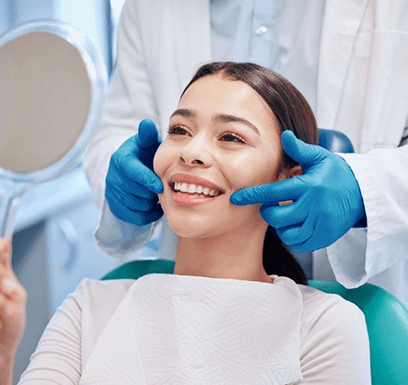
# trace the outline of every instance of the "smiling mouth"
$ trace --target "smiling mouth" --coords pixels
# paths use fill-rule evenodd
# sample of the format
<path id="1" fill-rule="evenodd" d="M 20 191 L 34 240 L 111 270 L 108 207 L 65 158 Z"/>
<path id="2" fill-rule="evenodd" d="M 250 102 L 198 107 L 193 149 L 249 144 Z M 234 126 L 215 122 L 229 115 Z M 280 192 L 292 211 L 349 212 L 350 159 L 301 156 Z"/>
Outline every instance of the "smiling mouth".
<path id="1" fill-rule="evenodd" d="M 190 195 L 200 197 L 198 196 L 211 198 L 216 197 L 222 194 L 222 192 L 218 190 L 214 189 L 210 189 L 209 187 L 204 187 L 200 185 L 183 183 L 179 182 L 176 182 L 172 184 L 172 188 L 175 193 L 179 193 L 190 194 Z"/>

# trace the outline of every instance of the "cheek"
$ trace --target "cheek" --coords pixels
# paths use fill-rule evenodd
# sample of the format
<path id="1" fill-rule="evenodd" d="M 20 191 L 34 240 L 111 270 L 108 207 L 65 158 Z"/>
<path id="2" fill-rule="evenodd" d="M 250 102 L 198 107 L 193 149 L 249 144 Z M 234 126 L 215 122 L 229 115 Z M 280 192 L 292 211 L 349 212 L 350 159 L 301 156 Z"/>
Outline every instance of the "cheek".
<path id="1" fill-rule="evenodd" d="M 225 174 L 229 173 L 227 178 L 231 184 L 231 187 L 235 190 L 242 189 L 246 187 L 270 183 L 277 181 L 280 168 L 280 156 L 276 154 L 270 154 L 262 153 L 260 154 L 255 152 L 247 156 L 233 159 L 232 157 L 229 163 L 228 172 L 225 168 Z"/>
<path id="2" fill-rule="evenodd" d="M 164 173 L 168 166 L 169 160 L 169 152 L 166 145 L 165 146 L 164 141 L 158 148 L 154 157 L 153 162 L 153 169 L 156 174 L 161 178 L 164 176 Z"/>

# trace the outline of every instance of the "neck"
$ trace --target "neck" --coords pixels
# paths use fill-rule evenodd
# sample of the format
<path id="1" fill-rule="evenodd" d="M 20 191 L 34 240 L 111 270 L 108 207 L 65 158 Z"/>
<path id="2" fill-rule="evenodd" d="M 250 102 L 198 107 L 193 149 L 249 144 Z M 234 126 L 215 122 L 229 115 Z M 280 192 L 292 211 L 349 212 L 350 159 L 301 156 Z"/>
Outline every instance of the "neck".
<path id="1" fill-rule="evenodd" d="M 232 232 L 209 238 L 196 238 L 192 239 L 180 237 L 178 247 L 174 273 L 181 275 L 203 276 L 217 278 L 224 278 L 265 282 L 271 282 L 271 278 L 266 273 L 263 267 L 262 260 L 263 243 L 265 234 L 265 228 L 255 232 L 247 232 Z"/>

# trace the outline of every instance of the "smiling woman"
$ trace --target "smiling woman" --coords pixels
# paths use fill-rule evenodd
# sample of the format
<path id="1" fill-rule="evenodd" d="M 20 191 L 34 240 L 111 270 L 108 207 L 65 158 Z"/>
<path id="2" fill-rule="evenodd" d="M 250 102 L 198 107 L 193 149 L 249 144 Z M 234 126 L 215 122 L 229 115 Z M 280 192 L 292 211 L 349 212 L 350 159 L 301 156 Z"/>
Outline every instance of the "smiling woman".
<path id="1" fill-rule="evenodd" d="M 301 284 L 303 274 L 291 271 L 298 268 L 280 243 L 270 242 L 268 226 L 261 216 L 259 205 L 241 207 L 230 204 L 229 196 L 238 189 L 294 177 L 302 172 L 300 166 L 284 155 L 280 140 L 282 130 L 290 130 L 304 141 L 315 143 L 317 134 L 315 121 L 306 101 L 288 81 L 271 71 L 249 63 L 212 63 L 201 67 L 182 95 L 177 109 L 170 118 L 168 134 L 160 146 L 154 159 L 154 169 L 165 185 L 159 201 L 171 227 L 179 238 L 174 274 L 148 274 L 136 280 L 106 281 L 85 280 L 58 310 L 44 334 L 27 370 L 21 380 L 21 384 L 50 382 L 81 384 L 247 384 L 370 384 L 369 348 L 364 316 L 356 306 L 335 295 L 330 295 Z"/>
<path id="2" fill-rule="evenodd" d="M 301 174 L 300 166 L 287 156 L 282 149 L 280 135 L 285 130 L 289 130 L 304 141 L 313 144 L 317 143 L 318 132 L 316 122 L 308 103 L 296 88 L 284 78 L 272 71 L 254 64 L 221 62 L 207 64 L 201 67 L 183 92 L 177 109 L 171 116 L 167 137 L 157 151 L 154 163 L 156 173 L 163 179 L 164 191 L 160 196 L 162 207 L 170 226 L 180 238 L 175 271 L 179 274 L 195 275 L 195 268 L 199 270 L 198 274 L 212 276 L 269 282 L 271 274 L 289 277 L 298 283 L 307 285 L 306 277 L 298 263 L 282 244 L 273 229 L 262 220 L 258 206 L 238 207 L 229 203 L 229 196 L 234 192 L 245 187 L 270 183 Z M 230 252 L 218 257 L 225 249 Z M 195 250 L 192 256 L 191 247 Z"/>

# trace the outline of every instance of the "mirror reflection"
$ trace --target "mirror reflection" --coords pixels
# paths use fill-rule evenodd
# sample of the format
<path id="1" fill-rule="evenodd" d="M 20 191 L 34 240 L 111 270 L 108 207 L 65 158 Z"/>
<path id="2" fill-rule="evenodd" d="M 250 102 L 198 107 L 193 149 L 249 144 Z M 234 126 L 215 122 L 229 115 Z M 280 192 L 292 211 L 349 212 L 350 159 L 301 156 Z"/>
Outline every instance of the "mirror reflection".
<path id="1" fill-rule="evenodd" d="M 91 99 L 91 86 L 87 71 L 80 54 L 71 44 L 64 39 L 51 33 L 43 32 L 34 32 L 17 37 L 0 48 L 0 129 L 0 167 L 19 173 L 28 173 L 46 168 L 62 158 L 74 144 L 84 128 L 90 107 Z"/>

